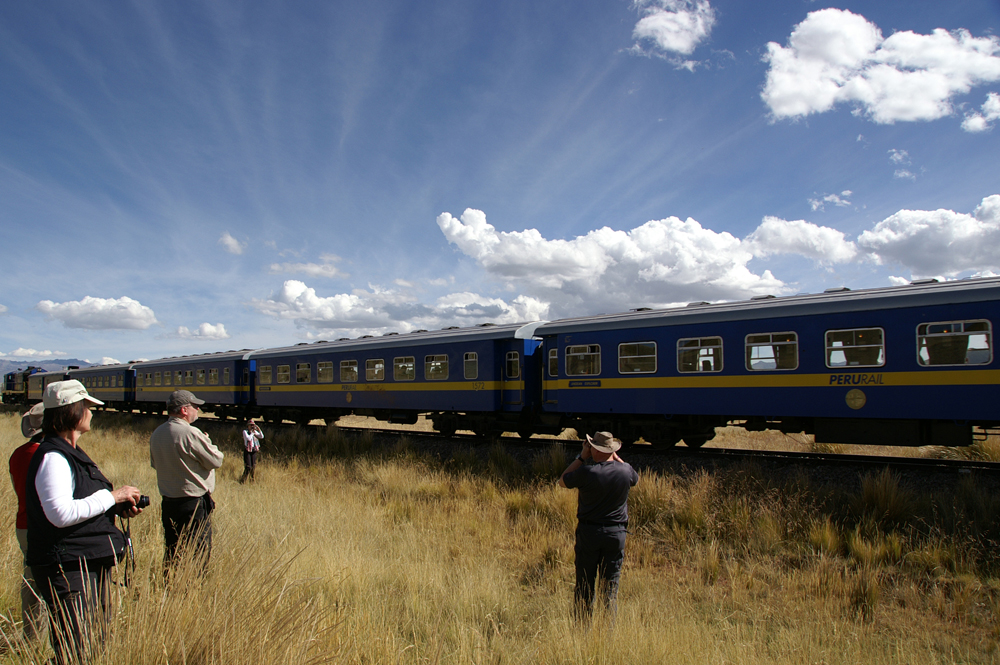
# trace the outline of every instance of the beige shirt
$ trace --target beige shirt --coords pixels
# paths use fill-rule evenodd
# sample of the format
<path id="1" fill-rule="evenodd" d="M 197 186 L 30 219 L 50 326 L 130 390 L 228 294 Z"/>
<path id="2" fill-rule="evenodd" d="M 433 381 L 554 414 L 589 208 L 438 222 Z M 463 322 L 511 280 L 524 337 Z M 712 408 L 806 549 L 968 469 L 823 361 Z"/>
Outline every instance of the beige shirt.
<path id="1" fill-rule="evenodd" d="M 183 419 L 170 417 L 168 421 L 157 428 L 150 437 L 150 449 L 151 465 L 157 472 L 158 490 L 163 497 L 178 498 L 189 496 L 197 497 L 213 491 L 215 487 L 214 469 L 219 468 L 223 460 L 223 454 L 211 441 L 209 436 Z"/>

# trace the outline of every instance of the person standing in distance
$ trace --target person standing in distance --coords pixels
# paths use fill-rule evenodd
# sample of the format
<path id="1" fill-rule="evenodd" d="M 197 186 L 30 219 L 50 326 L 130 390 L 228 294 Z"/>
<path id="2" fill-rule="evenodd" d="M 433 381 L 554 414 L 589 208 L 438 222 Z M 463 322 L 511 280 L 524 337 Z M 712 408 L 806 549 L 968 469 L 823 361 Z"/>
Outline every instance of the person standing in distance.
<path id="1" fill-rule="evenodd" d="M 242 433 L 244 444 L 244 472 L 239 482 L 242 484 L 249 478 L 252 482 L 255 478 L 255 468 L 258 454 L 260 447 L 260 443 L 264 437 L 262 432 L 251 417 L 247 421 L 246 426 Z"/>
<path id="2" fill-rule="evenodd" d="M 28 466 L 43 437 L 42 426 L 44 403 L 40 401 L 22 416 L 21 425 L 22 435 L 29 440 L 14 450 L 9 459 L 9 468 L 12 484 L 18 499 L 18 509 L 16 519 L 16 536 L 25 562 L 23 569 L 20 587 L 20 592 L 24 634 L 26 639 L 31 640 L 38 636 L 40 641 L 46 641 L 48 634 L 48 619 L 46 605 L 42 600 L 27 562 L 27 511 L 26 488 Z"/>
<path id="3" fill-rule="evenodd" d="M 638 474 L 616 454 L 622 444 L 608 432 L 597 432 L 593 438 L 588 435 L 581 452 L 564 471 L 557 485 L 562 487 L 579 489 L 575 554 L 576 581 L 574 595 L 574 615 L 579 619 L 588 619 L 592 615 L 596 580 L 599 572 L 601 579 L 601 599 L 612 617 L 616 614 L 618 585 L 623 561 L 628 520 L 627 501 L 630 489 L 638 483 Z"/>
<path id="4" fill-rule="evenodd" d="M 211 514 L 215 507 L 211 494 L 215 487 L 215 470 L 223 463 L 223 454 L 211 441 L 208 435 L 192 425 L 198 418 L 203 401 L 187 390 L 176 390 L 169 396 L 166 403 L 169 419 L 154 431 L 150 439 L 150 452 L 151 466 L 156 470 L 158 489 L 162 497 L 162 520 L 165 544 L 164 573 L 168 572 L 177 557 L 179 548 L 193 547 L 194 554 L 202 559 L 203 567 L 207 568 L 210 556 L 212 535 Z"/>

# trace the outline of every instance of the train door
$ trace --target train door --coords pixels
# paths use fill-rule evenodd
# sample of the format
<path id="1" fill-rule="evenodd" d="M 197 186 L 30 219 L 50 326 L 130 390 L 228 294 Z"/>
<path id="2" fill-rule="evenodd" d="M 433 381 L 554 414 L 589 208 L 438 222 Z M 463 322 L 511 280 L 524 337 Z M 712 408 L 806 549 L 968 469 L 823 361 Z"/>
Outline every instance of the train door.
<path id="1" fill-rule="evenodd" d="M 521 354 L 517 349 L 506 350 L 502 370 L 502 400 L 504 407 L 523 404 L 523 359 Z"/>

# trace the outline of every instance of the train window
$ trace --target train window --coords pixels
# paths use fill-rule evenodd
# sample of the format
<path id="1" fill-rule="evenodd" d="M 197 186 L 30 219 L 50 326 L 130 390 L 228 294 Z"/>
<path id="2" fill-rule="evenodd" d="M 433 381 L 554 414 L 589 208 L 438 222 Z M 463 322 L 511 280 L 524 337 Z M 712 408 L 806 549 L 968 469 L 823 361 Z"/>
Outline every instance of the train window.
<path id="1" fill-rule="evenodd" d="M 311 383 L 311 363 L 296 363 L 296 383 Z"/>
<path id="2" fill-rule="evenodd" d="M 424 370 L 425 380 L 446 380 L 449 376 L 449 360 L 447 355 L 426 355 L 424 363 Z"/>
<path id="3" fill-rule="evenodd" d="M 278 384 L 285 384 L 290 383 L 290 365 L 278 365 L 277 368 L 277 375 L 276 379 Z"/>
<path id="4" fill-rule="evenodd" d="M 549 350 L 548 361 L 548 373 L 550 377 L 558 377 L 558 348 L 553 348 Z"/>
<path id="5" fill-rule="evenodd" d="M 110 387 L 114 388 L 115 386 L 116 388 L 116 376 L 111 376 L 110 379 Z"/>
<path id="6" fill-rule="evenodd" d="M 990 322 L 985 320 L 971 320 L 920 324 L 917 329 L 918 351 L 918 363 L 924 366 L 989 364 L 992 360 L 992 338 Z"/>
<path id="7" fill-rule="evenodd" d="M 154 375 L 154 386 L 158 386 L 162 385 L 162 381 L 161 372 L 155 372 Z"/>
<path id="8" fill-rule="evenodd" d="M 183 381 L 183 376 L 182 371 L 178 370 L 179 371 L 175 371 L 175 385 L 178 386 L 182 385 Z"/>
<path id="9" fill-rule="evenodd" d="M 210 368 L 208 371 L 209 385 L 219 385 L 219 374 L 217 368 Z"/>
<path id="10" fill-rule="evenodd" d="M 163 382 L 165 386 L 171 386 L 172 372 L 168 371 L 166 371 L 163 375 Z"/>
<path id="11" fill-rule="evenodd" d="M 601 371 L 600 345 L 575 345 L 566 347 L 565 358 L 565 362 L 566 374 L 570 376 L 591 375 L 599 375 Z"/>
<path id="12" fill-rule="evenodd" d="M 320 383 L 332 383 L 333 379 L 333 363 L 328 361 L 324 362 L 317 362 L 317 370 L 316 381 Z"/>
<path id="13" fill-rule="evenodd" d="M 368 359 L 366 362 L 366 381 L 380 381 L 384 380 L 384 359 Z"/>
<path id="14" fill-rule="evenodd" d="M 723 370 L 723 346 L 721 337 L 707 337 L 705 338 L 688 338 L 678 340 L 677 347 L 678 358 L 677 363 L 678 372 L 686 373 L 699 372 L 718 372 Z"/>
<path id="15" fill-rule="evenodd" d="M 340 383 L 353 383 L 358 381 L 358 360 L 344 360 L 340 362 Z M 332 369 L 333 365 L 332 362 L 327 363 L 319 363 L 321 373 L 323 364 L 329 366 L 329 381 L 332 381 L 333 375 Z M 321 379 L 320 382 L 326 382 Z"/>
<path id="16" fill-rule="evenodd" d="M 205 385 L 206 375 L 206 371 L 203 369 L 198 369 L 197 372 L 197 382 L 196 380 L 197 385 Z"/>
<path id="17" fill-rule="evenodd" d="M 655 373 L 657 368 L 656 349 L 656 342 L 620 343 L 618 350 L 619 373 L 623 374 L 640 373 Z"/>
<path id="18" fill-rule="evenodd" d="M 152 384 L 152 374 L 150 373 L 145 373 L 145 385 L 147 386 L 151 386 Z"/>
<path id="19" fill-rule="evenodd" d="M 831 368 L 850 367 L 881 366 L 885 364 L 884 338 L 884 331 L 880 328 L 868 328 L 864 329 L 826 331 L 826 365 Z"/>
<path id="20" fill-rule="evenodd" d="M 415 380 L 415 358 L 411 356 L 406 357 L 396 357 L 393 362 L 394 376 L 394 380 L 399 381 Z"/>
<path id="21" fill-rule="evenodd" d="M 507 352 L 506 357 L 506 375 L 508 379 L 514 379 L 519 378 L 520 371 L 519 352 Z"/>
<path id="22" fill-rule="evenodd" d="M 794 370 L 798 368 L 798 356 L 797 333 L 793 332 L 784 332 L 780 333 L 769 333 L 751 334 L 746 337 L 745 351 L 746 355 L 746 368 L 751 371 L 764 370 Z"/>
<path id="23" fill-rule="evenodd" d="M 260 366 L 258 372 L 258 380 L 260 384 L 265 385 L 272 383 L 272 366 Z"/>
<path id="24" fill-rule="evenodd" d="M 223 368 L 223 385 L 230 385 L 230 368 L 226 367 L 228 368 Z"/>
<path id="25" fill-rule="evenodd" d="M 184 370 L 184 385 L 194 385 L 194 374 L 193 370 Z"/>
<path id="26" fill-rule="evenodd" d="M 478 354 L 475 352 L 468 352 L 464 354 L 464 378 L 466 379 L 473 380 L 478 378 Z"/>

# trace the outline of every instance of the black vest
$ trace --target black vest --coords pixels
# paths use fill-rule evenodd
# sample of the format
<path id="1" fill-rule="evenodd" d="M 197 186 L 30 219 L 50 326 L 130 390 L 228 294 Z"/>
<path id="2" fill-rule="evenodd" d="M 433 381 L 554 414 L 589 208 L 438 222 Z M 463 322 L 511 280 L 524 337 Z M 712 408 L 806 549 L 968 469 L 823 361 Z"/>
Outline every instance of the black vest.
<path id="1" fill-rule="evenodd" d="M 68 462 L 75 481 L 74 500 L 83 499 L 102 489 L 112 490 L 113 486 L 83 450 L 72 446 L 58 436 L 46 436 L 34 454 L 28 468 L 26 489 L 28 528 L 28 538 L 27 565 L 47 565 L 67 563 L 82 559 L 119 558 L 123 555 L 125 542 L 123 533 L 114 525 L 115 508 L 69 527 L 56 527 L 47 519 L 42 508 L 35 484 L 38 469 L 46 453 L 60 453 Z"/>

